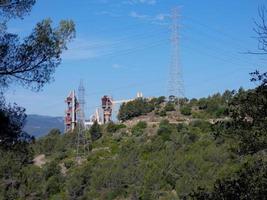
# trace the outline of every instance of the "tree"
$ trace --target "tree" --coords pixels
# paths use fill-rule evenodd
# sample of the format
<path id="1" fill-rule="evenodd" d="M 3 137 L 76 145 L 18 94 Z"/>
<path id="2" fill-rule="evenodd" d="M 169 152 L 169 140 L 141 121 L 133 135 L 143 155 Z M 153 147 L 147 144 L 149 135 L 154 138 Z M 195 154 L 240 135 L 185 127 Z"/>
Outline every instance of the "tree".
<path id="1" fill-rule="evenodd" d="M 200 188 L 195 192 L 190 195 L 193 199 L 208 200 L 216 199 L 220 200 L 231 199 L 242 199 L 246 200 L 266 199 L 267 186 L 266 177 L 267 171 L 266 162 L 262 160 L 255 160 L 252 164 L 246 163 L 236 174 L 226 178 L 222 180 L 217 180 L 215 184 L 212 192 L 208 192 L 201 188 Z"/>
<path id="2" fill-rule="evenodd" d="M 182 107 L 181 108 L 181 114 L 188 116 L 192 114 L 192 110 L 190 106 L 184 106 Z"/>
<path id="3" fill-rule="evenodd" d="M 47 83 L 49 83 L 53 78 L 53 73 L 55 72 L 55 68 L 62 62 L 60 57 L 63 51 L 67 49 L 66 45 L 75 35 L 75 27 L 73 21 L 61 21 L 59 26 L 55 28 L 52 27 L 52 22 L 50 19 L 46 19 L 38 23 L 30 35 L 22 40 L 21 40 L 17 34 L 7 32 L 7 22 L 13 18 L 23 19 L 24 16 L 29 13 L 32 7 L 35 3 L 35 0 L 1 0 L 0 3 L 0 90 L 4 91 L 10 84 L 17 83 L 28 88 L 38 91 Z M 9 146 L 25 139 L 27 139 L 26 134 L 22 132 L 22 130 L 26 117 L 24 109 L 16 105 L 12 106 L 5 104 L 3 93 L 0 93 L 0 145 L 4 144 Z"/>
<path id="4" fill-rule="evenodd" d="M 225 135 L 233 137 L 237 140 L 238 148 L 238 153 L 243 154 L 253 154 L 258 152 L 267 148 L 267 117 L 267 86 L 265 82 L 261 82 L 260 86 L 254 89 L 246 91 L 240 90 L 233 98 L 229 103 L 229 107 L 227 111 L 231 120 L 222 122 L 220 122 L 217 128 L 216 133 L 219 135 Z M 260 78 L 255 78 L 252 80 L 263 80 Z"/>
<path id="5" fill-rule="evenodd" d="M 23 125 L 24 127 L 26 116 L 25 111 L 26 110 L 16 105 L 12 106 L 8 105 L 9 106 L 5 105 L 4 100 L 0 101 L 0 147 L 2 147 L 6 149 L 11 147 L 18 143 L 22 143 L 26 141 L 31 141 L 33 138 L 29 136 L 29 135 L 22 131 Z"/>
<path id="6" fill-rule="evenodd" d="M 141 115 L 147 114 L 155 109 L 154 100 L 152 102 L 147 99 L 139 98 L 137 99 L 136 99 L 127 103 L 123 103 L 120 108 L 119 110 L 118 119 L 122 121 L 125 121 Z"/>
<path id="7" fill-rule="evenodd" d="M 246 91 L 240 89 L 238 93 L 232 98 L 229 104 L 229 109 L 227 111 L 232 119 L 232 121 L 222 123 L 223 130 L 219 129 L 219 132 L 221 132 L 237 137 L 239 145 L 239 153 L 246 154 L 253 154 L 258 152 L 267 148 L 267 91 L 267 72 L 260 73 L 257 69 L 256 71 L 250 74 L 252 76 L 251 81 L 256 83 L 259 85 L 255 89 Z M 265 7 L 261 7 L 259 10 L 259 14 L 260 22 L 255 22 L 256 26 L 255 31 L 258 36 L 258 49 L 261 51 L 254 54 L 267 54 L 267 28 L 266 15 L 267 11 Z"/>
<path id="8" fill-rule="evenodd" d="M 21 42 L 18 35 L 2 31 L 0 37 L 0 87 L 8 87 L 12 83 L 17 82 L 24 86 L 29 87 L 37 91 L 41 89 L 44 85 L 52 80 L 52 76 L 55 71 L 55 68 L 60 64 L 61 60 L 60 55 L 66 48 L 66 43 L 74 37 L 74 23 L 71 21 L 61 21 L 59 27 L 55 28 L 52 27 L 52 22 L 49 18 L 38 23 L 37 24 L 32 33 Z"/>
<path id="9" fill-rule="evenodd" d="M 259 21 L 255 21 L 255 26 L 254 30 L 258 36 L 257 35 L 258 43 L 258 50 L 261 52 L 250 52 L 248 53 L 255 54 L 267 54 L 267 26 L 266 17 L 267 11 L 266 7 L 262 6 L 263 7 L 259 7 L 258 11 L 259 15 Z"/>
<path id="10" fill-rule="evenodd" d="M 95 141 L 99 139 L 100 137 L 101 139 L 102 134 L 100 125 L 95 121 L 93 125 L 91 127 L 89 131 L 90 132 L 92 141 Z"/>

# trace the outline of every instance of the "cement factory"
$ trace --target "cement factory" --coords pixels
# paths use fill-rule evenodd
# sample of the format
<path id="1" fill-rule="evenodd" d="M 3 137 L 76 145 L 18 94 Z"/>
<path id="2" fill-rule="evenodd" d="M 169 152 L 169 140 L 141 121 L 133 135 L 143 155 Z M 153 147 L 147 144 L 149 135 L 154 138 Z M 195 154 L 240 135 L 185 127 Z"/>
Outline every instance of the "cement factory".
<path id="1" fill-rule="evenodd" d="M 112 117 L 115 105 L 118 104 L 126 103 L 132 101 L 137 98 L 142 98 L 143 94 L 140 92 L 137 93 L 136 97 L 132 99 L 122 100 L 113 100 L 112 96 L 104 95 L 101 99 L 101 107 L 97 108 L 96 109 L 94 114 L 89 117 L 89 119 L 85 119 L 84 108 L 84 88 L 81 84 L 79 87 L 79 92 L 78 94 L 79 98 L 77 98 L 75 91 L 76 90 L 71 91 L 67 97 L 66 96 L 65 102 L 67 107 L 65 111 L 64 124 L 65 122 L 65 132 L 73 131 L 77 125 L 79 123 L 77 122 L 82 123 L 84 128 L 86 129 L 90 128 L 93 124 L 95 121 L 99 124 L 104 124 L 108 123 L 112 121 Z"/>
<path id="2" fill-rule="evenodd" d="M 67 103 L 67 108 L 65 112 L 65 132 L 73 131 L 77 125 L 77 124 L 82 125 L 82 129 L 87 129 L 91 126 L 96 122 L 99 124 L 104 124 L 108 123 L 112 121 L 112 117 L 114 110 L 116 104 L 120 104 L 132 101 L 137 98 L 142 98 L 143 94 L 140 92 L 138 92 L 136 97 L 132 99 L 122 100 L 114 100 L 110 95 L 105 95 L 100 99 L 101 105 L 97 107 L 94 114 L 89 117 L 89 119 L 85 119 L 84 106 L 85 106 L 84 89 L 82 82 L 81 81 L 78 91 L 78 99 L 74 90 L 70 92 L 70 93 L 65 100 L 66 105 Z M 181 67 L 179 61 L 179 53 L 178 49 L 179 45 L 179 9 L 173 9 L 172 14 L 172 18 L 173 22 L 172 27 L 172 34 L 171 39 L 172 43 L 172 56 L 170 68 L 169 72 L 170 74 L 170 79 L 168 83 L 169 97 L 176 97 L 180 98 L 184 97 L 184 87 L 182 74 Z"/>

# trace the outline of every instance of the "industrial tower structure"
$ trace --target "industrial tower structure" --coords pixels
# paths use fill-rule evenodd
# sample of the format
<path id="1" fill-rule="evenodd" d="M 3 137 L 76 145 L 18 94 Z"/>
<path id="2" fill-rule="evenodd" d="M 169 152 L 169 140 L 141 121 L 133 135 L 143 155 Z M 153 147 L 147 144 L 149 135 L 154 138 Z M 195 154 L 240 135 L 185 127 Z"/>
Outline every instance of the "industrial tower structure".
<path id="1" fill-rule="evenodd" d="M 65 124 L 65 132 L 73 131 L 76 126 L 77 122 L 77 111 L 79 104 L 75 94 L 75 92 L 74 90 L 70 92 L 69 96 L 65 99 L 65 103 L 67 104 L 67 108 L 65 112 L 65 118 L 64 120 Z"/>
<path id="2" fill-rule="evenodd" d="M 107 95 L 103 96 L 101 99 L 101 104 L 103 112 L 103 123 L 105 124 L 111 122 L 112 117 L 112 113 L 114 109 L 116 104 L 120 104 L 129 102 L 139 98 L 143 98 L 143 93 L 141 92 L 137 92 L 136 98 L 130 99 L 116 100 L 116 101 L 111 97 Z M 98 116 L 98 112 L 96 112 L 97 119 L 100 120 L 99 116 Z"/>
<path id="3" fill-rule="evenodd" d="M 169 72 L 168 92 L 169 98 L 171 101 L 177 98 L 178 102 L 178 106 L 179 104 L 179 99 L 183 98 L 184 96 L 184 88 L 182 70 L 180 63 L 179 54 L 179 31 L 180 27 L 179 22 L 179 8 L 174 8 L 172 11 L 172 22 L 171 33 L 172 31 L 171 38 L 171 44 L 172 48 L 171 55 L 171 62 Z"/>
<path id="4" fill-rule="evenodd" d="M 103 123 L 105 124 L 111 121 L 111 117 L 112 113 L 113 102 L 112 98 L 106 95 L 102 97 L 101 101 L 102 101 L 103 117 Z"/>

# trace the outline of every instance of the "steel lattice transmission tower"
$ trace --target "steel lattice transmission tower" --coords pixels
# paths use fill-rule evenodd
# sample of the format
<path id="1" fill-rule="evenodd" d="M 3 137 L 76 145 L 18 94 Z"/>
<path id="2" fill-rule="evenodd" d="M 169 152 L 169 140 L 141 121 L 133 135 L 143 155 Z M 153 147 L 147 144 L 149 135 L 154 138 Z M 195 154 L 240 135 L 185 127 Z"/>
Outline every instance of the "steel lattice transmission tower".
<path id="1" fill-rule="evenodd" d="M 89 143 L 88 139 L 86 135 L 85 128 L 85 111 L 84 113 L 85 105 L 85 90 L 82 79 L 80 82 L 80 84 L 78 90 L 78 103 L 79 103 L 77 119 L 78 130 L 77 137 L 77 160 L 78 160 L 83 156 L 87 155 L 89 152 Z"/>
<path id="2" fill-rule="evenodd" d="M 171 18 L 172 18 L 171 35 L 171 60 L 169 72 L 168 93 L 170 101 L 171 100 L 178 99 L 178 105 L 179 103 L 179 99 L 183 98 L 184 96 L 184 87 L 182 71 L 180 60 L 179 49 L 179 40 L 180 42 L 179 33 L 180 26 L 179 23 L 179 7 L 178 9 L 177 7 L 172 9 L 172 13 Z"/>
<path id="3" fill-rule="evenodd" d="M 84 110 L 85 106 L 85 90 L 84 85 L 82 80 L 81 79 L 80 84 L 78 90 L 78 98 L 79 106 L 78 121 L 82 122 L 83 125 L 85 121 L 85 114 Z"/>

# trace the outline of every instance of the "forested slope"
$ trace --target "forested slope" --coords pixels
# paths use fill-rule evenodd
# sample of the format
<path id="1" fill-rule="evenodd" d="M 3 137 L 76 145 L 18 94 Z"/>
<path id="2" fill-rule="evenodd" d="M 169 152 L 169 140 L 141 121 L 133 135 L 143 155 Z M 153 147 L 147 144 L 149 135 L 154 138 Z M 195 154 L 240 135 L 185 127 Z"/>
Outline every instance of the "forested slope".
<path id="1" fill-rule="evenodd" d="M 253 90 L 241 90 L 231 93 L 225 101 L 221 101 L 227 95 L 218 95 L 200 100 L 188 100 L 182 107 L 189 107 L 197 113 L 202 112 L 199 118 L 195 116 L 193 121 L 188 123 L 169 123 L 168 118 L 168 112 L 178 112 L 170 109 L 158 125 L 144 121 L 139 121 L 131 126 L 122 124 L 95 125 L 86 133 L 88 141 L 88 153 L 77 160 L 76 130 L 72 133 L 62 134 L 57 130 L 53 130 L 46 136 L 39 139 L 27 146 L 23 155 L 17 154 L 15 149 L 7 154 L 1 149 L 1 186 L 0 195 L 2 199 L 265 199 L 266 189 L 267 163 L 266 150 L 267 146 L 266 125 L 267 95 L 266 82 L 261 81 L 261 85 Z M 216 123 L 210 123 L 207 116 L 217 117 L 227 117 L 226 120 L 220 120 Z M 30 160 L 39 155 L 44 155 L 41 166 Z M 205 101 L 204 108 L 199 108 L 199 102 Z M 213 105 L 213 111 L 207 111 L 209 105 Z M 223 106 L 224 112 L 218 116 L 218 112 Z M 164 109 L 168 103 L 161 104 L 160 109 Z M 151 113 L 156 109 L 152 105 Z M 83 152 L 83 146 L 78 151 Z"/>

